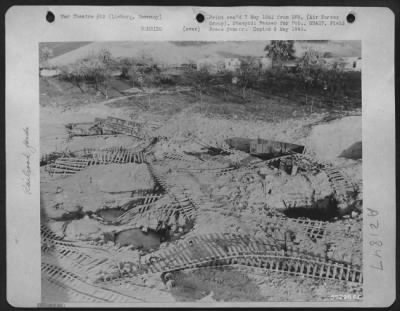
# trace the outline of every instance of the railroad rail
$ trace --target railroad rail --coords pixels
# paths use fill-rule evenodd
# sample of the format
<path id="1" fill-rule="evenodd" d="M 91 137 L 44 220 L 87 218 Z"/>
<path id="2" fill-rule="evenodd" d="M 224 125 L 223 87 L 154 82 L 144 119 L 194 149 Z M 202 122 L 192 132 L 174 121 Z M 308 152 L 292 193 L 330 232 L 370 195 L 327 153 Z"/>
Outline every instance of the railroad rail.
<path id="1" fill-rule="evenodd" d="M 142 198 L 146 196 L 150 196 L 164 194 L 165 192 L 165 191 L 161 186 L 156 183 L 153 189 L 137 189 L 132 191 L 131 194 L 131 198 Z"/>
<path id="2" fill-rule="evenodd" d="M 230 166 L 228 167 L 207 168 L 177 168 L 176 171 L 179 172 L 201 173 L 203 173 L 208 174 L 206 173 L 213 174 L 224 174 L 232 171 L 236 171 L 240 168 L 233 166 Z"/>
<path id="3" fill-rule="evenodd" d="M 330 279 L 349 282 L 362 283 L 362 272 L 358 269 L 347 263 L 337 262 L 332 260 L 328 261 L 313 254 L 301 252 L 299 249 L 294 249 L 290 247 L 285 250 L 279 245 L 275 244 L 267 244 L 263 241 L 243 236 L 222 234 L 207 234 L 209 235 L 198 236 L 190 238 L 185 244 L 167 248 L 152 255 L 153 260 L 148 260 L 146 268 L 149 273 L 163 273 L 208 266 L 228 265 L 251 266 L 271 271 L 281 272 L 308 277 L 323 279 Z"/>
<path id="4" fill-rule="evenodd" d="M 100 151 L 95 151 L 92 155 L 93 159 L 95 159 L 97 164 L 120 163 L 144 163 L 146 160 L 146 154 L 142 152 L 133 152 L 129 150 L 106 151 L 102 151 L 98 150 Z"/>
<path id="5" fill-rule="evenodd" d="M 119 292 L 122 294 L 126 294 L 131 296 L 135 295 L 139 300 L 145 301 L 147 300 L 141 297 L 148 297 L 147 301 L 156 302 L 175 302 L 175 300 L 167 290 L 157 289 L 144 285 L 140 285 L 136 283 L 133 283 L 131 279 L 127 279 L 122 282 L 119 280 L 113 280 L 101 283 L 104 288 L 114 290 Z"/>
<path id="6" fill-rule="evenodd" d="M 49 174 L 53 176 L 56 175 L 71 175 L 76 173 L 88 167 L 89 166 L 97 164 L 95 163 L 97 162 L 93 159 L 81 158 L 74 158 L 71 157 L 67 158 L 58 158 L 55 162 L 50 164 L 51 165 L 46 166 L 46 169 Z"/>
<path id="7" fill-rule="evenodd" d="M 65 157 L 56 159 L 54 162 L 47 166 L 47 171 L 52 175 L 71 175 L 76 173 L 90 166 L 102 164 L 121 163 L 119 164 L 128 163 L 142 163 L 146 162 L 146 154 L 139 152 L 132 152 L 125 150 L 113 152 L 107 151 L 98 151 L 93 154 L 91 158 L 85 158 Z"/>
<path id="8" fill-rule="evenodd" d="M 42 239 L 60 240 L 64 239 L 63 238 L 62 236 L 58 235 L 55 233 L 49 228 L 44 224 L 41 224 L 40 228 L 41 236 Z"/>
<path id="9" fill-rule="evenodd" d="M 121 209 L 125 210 L 129 210 L 136 207 L 144 205 L 149 205 L 157 201 L 162 197 L 165 195 L 162 193 L 149 193 L 151 194 L 147 194 L 140 196 L 137 195 L 130 198 L 131 200 L 122 206 L 121 205 Z"/>
<path id="10" fill-rule="evenodd" d="M 301 227 L 300 228 L 302 233 L 308 237 L 313 240 L 318 240 L 322 239 L 326 236 L 327 232 L 327 228 L 328 222 L 315 220 L 311 220 L 306 218 L 290 218 L 285 216 L 277 213 L 273 215 L 268 215 L 266 221 L 266 226 L 272 228 L 287 228 L 293 225 L 297 228 Z"/>
<path id="11" fill-rule="evenodd" d="M 330 182 L 332 189 L 333 189 L 337 199 L 341 202 L 346 201 L 346 199 L 348 195 L 348 193 L 354 193 L 356 189 L 354 185 L 346 177 L 339 169 L 332 167 L 325 166 L 324 170 Z"/>
<path id="12" fill-rule="evenodd" d="M 41 268 L 43 277 L 57 289 L 62 291 L 67 294 L 70 298 L 75 298 L 79 301 L 98 302 L 117 302 L 121 303 L 138 302 L 144 301 L 140 299 L 127 294 L 123 294 L 85 282 L 82 278 L 75 274 L 65 270 L 63 268 L 47 263 L 42 263 Z"/>
<path id="13" fill-rule="evenodd" d="M 189 197 L 185 190 L 175 185 L 169 183 L 166 177 L 159 173 L 158 174 L 150 164 L 149 169 L 154 180 L 163 188 L 164 188 L 171 198 L 180 205 L 179 212 L 187 218 L 192 219 L 195 215 L 195 214 L 199 207 L 197 203 Z"/>
<path id="14" fill-rule="evenodd" d="M 102 221 L 103 223 L 110 224 L 122 224 L 133 223 L 135 219 L 138 221 L 140 220 L 135 218 L 148 218 L 150 217 L 149 213 L 153 214 L 152 216 L 158 219 L 161 217 L 156 217 L 156 214 L 163 213 L 165 214 L 165 219 L 160 219 L 165 222 L 170 216 L 176 214 L 173 212 L 179 212 L 180 208 L 179 204 L 163 204 L 157 205 L 155 201 L 154 202 L 150 202 L 135 206 L 135 207 L 131 208 L 121 215 L 116 218 L 115 220 L 111 221 Z"/>
<path id="15" fill-rule="evenodd" d="M 205 162 L 195 157 L 187 155 L 183 153 L 171 152 L 164 152 L 162 155 L 163 158 L 170 160 L 182 161 L 187 162 L 199 164 Z"/>

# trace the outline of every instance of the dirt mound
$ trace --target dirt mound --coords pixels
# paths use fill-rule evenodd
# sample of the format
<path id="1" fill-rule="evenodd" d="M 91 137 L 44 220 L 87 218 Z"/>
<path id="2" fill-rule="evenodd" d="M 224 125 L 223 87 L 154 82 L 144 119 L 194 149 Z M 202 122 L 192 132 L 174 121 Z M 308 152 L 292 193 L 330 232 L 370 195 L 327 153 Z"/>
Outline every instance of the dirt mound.
<path id="1" fill-rule="evenodd" d="M 339 157 L 344 151 L 362 140 L 362 116 L 350 116 L 352 117 L 347 117 L 324 124 L 317 125 L 313 128 L 309 137 L 308 138 L 308 144 L 310 151 L 312 151 L 318 159 L 325 160 L 332 160 Z"/>
<path id="2" fill-rule="evenodd" d="M 89 239 L 93 239 L 101 235 L 101 227 L 97 221 L 84 217 L 83 219 L 77 220 L 72 221 L 66 228 L 65 233 L 67 239 L 75 240 L 77 239 L 84 240 Z"/>
<path id="3" fill-rule="evenodd" d="M 308 132 L 307 125 L 311 125 L 321 119 L 322 115 L 314 115 L 305 119 L 289 119 L 274 123 L 268 123 L 260 121 L 251 121 L 235 119 L 232 115 L 232 119 L 220 118 L 208 118 L 200 114 L 192 113 L 179 113 L 172 118 L 162 127 L 155 132 L 159 135 L 171 138 L 186 138 L 195 136 L 201 138 L 203 142 L 214 146 L 222 143 L 227 139 L 234 137 L 250 138 L 254 139 L 259 138 L 298 144 L 304 144 Z"/>
<path id="4" fill-rule="evenodd" d="M 348 148 L 343 151 L 340 155 L 340 157 L 357 160 L 355 159 L 361 159 L 362 157 L 362 142 L 360 141 L 355 143 Z"/>
<path id="5" fill-rule="evenodd" d="M 154 184 L 153 180 L 147 167 L 145 164 L 134 164 L 130 163 L 125 165 L 115 164 L 100 166 L 94 166 L 82 172 L 78 177 L 85 179 L 90 179 L 98 185 L 100 191 L 105 192 L 120 192 L 131 191 L 139 189 L 149 189 L 153 188 Z"/>
<path id="6" fill-rule="evenodd" d="M 139 189 L 152 189 L 155 184 L 145 164 L 131 164 L 123 164 L 99 165 L 91 167 L 72 176 L 54 181 L 42 185 L 42 207 L 46 209 L 46 214 L 51 218 L 59 219 L 69 213 L 92 211 L 107 207 L 117 207 L 126 203 L 130 198 L 130 192 Z"/>

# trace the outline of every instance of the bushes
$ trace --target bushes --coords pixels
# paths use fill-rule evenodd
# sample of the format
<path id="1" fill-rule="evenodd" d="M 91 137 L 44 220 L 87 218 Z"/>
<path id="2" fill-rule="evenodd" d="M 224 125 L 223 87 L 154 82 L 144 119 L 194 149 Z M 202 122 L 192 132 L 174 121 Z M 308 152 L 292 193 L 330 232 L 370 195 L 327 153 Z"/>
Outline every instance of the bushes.
<path id="1" fill-rule="evenodd" d="M 158 87 L 162 85 L 170 86 L 175 85 L 184 85 L 193 87 L 199 100 L 203 103 L 204 95 L 213 95 L 226 101 L 245 103 L 251 101 L 251 97 L 254 92 L 249 92 L 250 89 L 264 93 L 265 97 L 273 95 L 292 99 L 298 103 L 308 102 L 307 98 L 315 98 L 316 103 L 332 103 L 355 102 L 359 106 L 361 102 L 361 78 L 359 72 L 344 72 L 338 68 L 327 69 L 319 54 L 311 51 L 299 62 L 297 66 L 287 67 L 281 63 L 264 72 L 251 58 L 243 59 L 239 68 L 235 71 L 220 71 L 216 73 L 212 73 L 206 68 L 197 71 L 193 64 L 176 68 L 168 68 L 161 70 L 151 58 L 144 56 L 137 58 L 126 58 L 114 59 L 108 50 L 103 50 L 62 68 L 61 79 L 71 82 L 83 92 L 91 87 L 106 96 L 110 81 L 114 76 L 117 68 L 121 73 L 119 78 L 130 82 L 132 87 Z M 50 52 L 45 50 L 41 52 L 43 61 L 47 58 Z"/>
<path id="2" fill-rule="evenodd" d="M 98 91 L 107 97 L 107 93 L 108 83 L 111 77 L 112 63 L 111 55 L 107 50 L 102 50 L 96 55 L 91 55 L 72 64 L 62 67 L 60 78 L 71 83 L 79 88 L 84 93 L 84 86 L 93 86 Z"/>

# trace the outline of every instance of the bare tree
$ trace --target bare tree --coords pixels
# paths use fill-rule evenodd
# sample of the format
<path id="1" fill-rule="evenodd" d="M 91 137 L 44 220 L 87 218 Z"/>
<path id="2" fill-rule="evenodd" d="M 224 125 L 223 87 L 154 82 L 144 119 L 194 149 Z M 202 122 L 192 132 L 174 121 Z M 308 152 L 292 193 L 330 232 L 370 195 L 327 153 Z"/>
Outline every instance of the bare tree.
<path id="1" fill-rule="evenodd" d="M 83 86 L 89 84 L 93 85 L 96 90 L 108 98 L 108 87 L 111 76 L 112 57 L 110 52 L 106 50 L 102 50 L 96 55 L 92 55 L 84 59 L 79 60 L 72 64 L 63 67 L 61 77 L 70 82 L 84 92 Z"/>
<path id="2" fill-rule="evenodd" d="M 209 71 L 209 68 L 204 67 L 200 70 L 193 70 L 192 69 L 191 74 L 195 88 L 198 92 L 201 104 L 202 102 L 203 104 L 203 94 L 204 94 L 212 79 L 213 78 Z"/>
<path id="3" fill-rule="evenodd" d="M 43 47 L 39 52 L 39 57 L 40 65 L 44 67 L 48 66 L 48 60 L 53 57 L 54 54 L 52 49 L 48 47 Z"/>
<path id="4" fill-rule="evenodd" d="M 294 59 L 295 50 L 294 47 L 294 41 L 292 40 L 272 40 L 264 49 L 265 52 L 266 50 L 266 56 L 270 57 L 273 61 L 277 61 L 280 62 L 289 60 Z"/>
<path id="5" fill-rule="evenodd" d="M 239 81 L 238 79 L 238 84 L 241 88 L 241 95 L 244 100 L 248 99 L 247 98 L 247 89 L 252 86 L 258 74 L 258 70 L 254 67 L 250 60 L 242 60 L 240 66 L 238 70 L 238 75 Z"/>

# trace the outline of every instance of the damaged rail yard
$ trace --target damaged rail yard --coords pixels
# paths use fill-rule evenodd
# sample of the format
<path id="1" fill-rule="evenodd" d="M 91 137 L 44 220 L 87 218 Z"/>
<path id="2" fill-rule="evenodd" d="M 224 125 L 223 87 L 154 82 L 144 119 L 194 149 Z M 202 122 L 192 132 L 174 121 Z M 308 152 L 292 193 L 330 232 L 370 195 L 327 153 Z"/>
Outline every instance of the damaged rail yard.
<path id="1" fill-rule="evenodd" d="M 40 44 L 40 104 L 42 297 L 44 302 L 98 302 L 253 301 L 329 301 L 335 296 L 346 294 L 361 300 L 363 294 L 362 209 L 361 74 L 361 46 L 359 41 L 304 41 L 188 42 L 107 42 L 67 43 L 62 46 L 46 43 Z"/>

